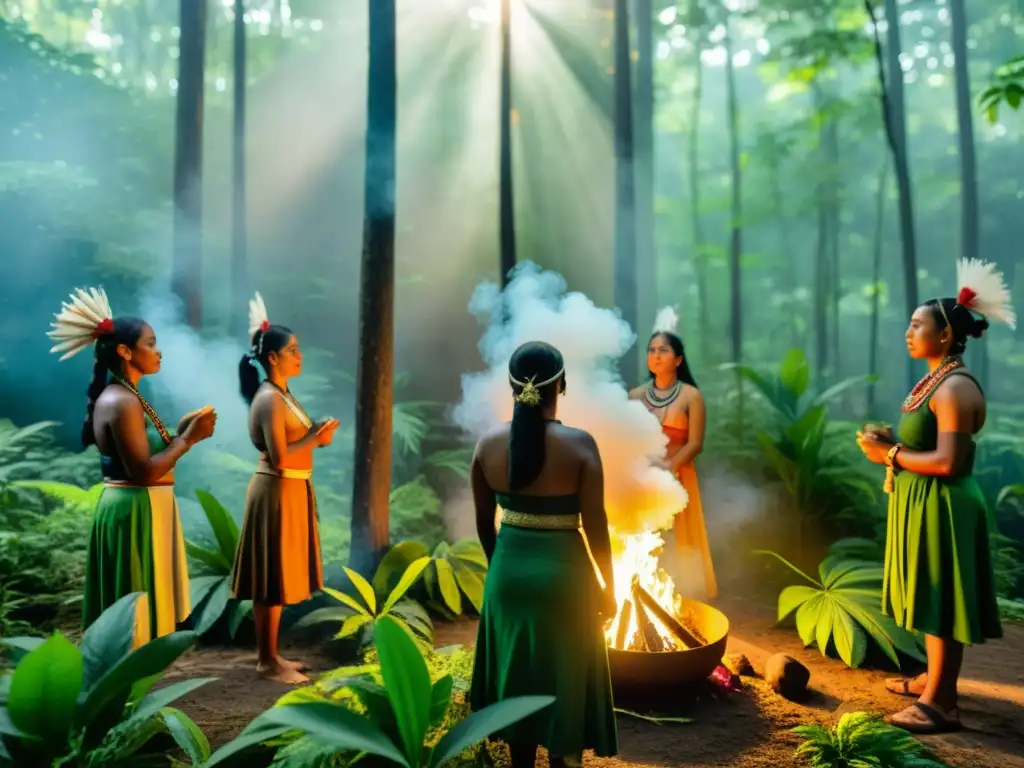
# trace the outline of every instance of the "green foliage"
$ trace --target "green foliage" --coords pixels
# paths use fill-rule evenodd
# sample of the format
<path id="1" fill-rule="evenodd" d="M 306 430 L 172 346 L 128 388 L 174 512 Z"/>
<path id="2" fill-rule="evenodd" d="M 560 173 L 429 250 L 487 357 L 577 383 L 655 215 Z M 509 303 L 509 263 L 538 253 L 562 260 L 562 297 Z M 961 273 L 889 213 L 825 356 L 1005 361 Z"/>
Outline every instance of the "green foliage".
<path id="1" fill-rule="evenodd" d="M 170 704 L 212 680 L 208 678 L 188 680 L 152 690 L 172 664 L 196 642 L 195 633 L 178 632 L 154 640 L 134 650 L 131 646 L 138 593 L 126 596 L 107 609 L 85 633 L 77 648 L 58 632 L 47 639 L 13 637 L 2 642 L 20 656 L 15 669 L 3 678 L 0 720 L 5 723 L 0 742 L 0 764 L 26 766 L 82 766 L 137 765 L 163 751 L 155 737 L 167 733 L 191 759 L 193 765 L 200 765 L 210 754 L 209 744 L 197 725 Z"/>
<path id="2" fill-rule="evenodd" d="M 821 562 L 819 568 L 820 581 L 810 577 L 775 552 L 758 551 L 777 559 L 813 586 L 795 585 L 786 587 L 778 597 L 778 622 L 782 621 L 795 612 L 796 629 L 805 647 L 816 643 L 822 655 L 828 655 L 831 646 L 847 666 L 856 668 L 864 662 L 870 638 L 898 668 L 901 664 L 898 653 L 923 661 L 919 640 L 881 612 L 882 568 L 875 563 L 830 556 Z"/>
<path id="3" fill-rule="evenodd" d="M 466 539 L 450 545 L 444 541 L 438 544 L 432 554 L 426 545 L 418 541 L 401 542 L 390 549 L 383 559 L 374 576 L 374 589 L 380 593 L 386 593 L 398 583 L 402 575 L 412 563 L 425 557 L 429 557 L 429 565 L 424 572 L 422 587 L 427 607 L 444 617 L 450 619 L 463 614 L 466 609 L 463 598 L 467 599 L 471 607 L 478 613 L 482 609 L 484 585 L 487 569 L 486 556 L 478 540 Z"/>
<path id="4" fill-rule="evenodd" d="M 356 712 L 344 703 L 331 700 L 291 703 L 273 707 L 253 721 L 236 740 L 218 750 L 206 765 L 211 767 L 247 748 L 296 730 L 335 753 L 344 753 L 356 758 L 374 756 L 405 768 L 441 768 L 494 733 L 549 706 L 555 699 L 549 696 L 521 697 L 506 700 L 472 714 L 433 743 L 431 737 L 450 709 L 454 682 L 450 674 L 433 681 L 421 651 L 405 629 L 392 618 L 382 618 L 377 625 L 376 643 L 380 661 L 380 685 L 365 676 L 350 677 L 345 684 L 359 700 L 363 712 Z"/>
<path id="5" fill-rule="evenodd" d="M 418 603 L 406 597 L 406 593 L 420 578 L 431 561 L 430 557 L 423 557 L 410 563 L 402 572 L 396 584 L 389 590 L 377 591 L 373 585 L 380 582 L 375 574 L 372 584 L 347 566 L 344 570 L 359 598 L 326 586 L 323 591 L 342 605 L 318 609 L 306 615 L 296 625 L 297 629 L 327 622 L 341 624 L 335 639 L 343 639 L 358 636 L 362 644 L 371 643 L 373 631 L 381 619 L 389 617 L 406 630 L 415 641 L 426 648 L 431 648 L 433 639 L 433 626 L 427 613 Z"/>
<path id="6" fill-rule="evenodd" d="M 231 585 L 233 566 L 239 538 L 239 529 L 234 519 L 218 500 L 208 492 L 197 490 L 196 494 L 214 537 L 213 544 L 208 547 L 191 540 L 186 540 L 186 550 L 192 561 L 190 586 L 193 614 L 198 617 L 196 630 L 201 636 L 209 632 L 222 617 L 226 616 L 229 635 L 233 639 L 244 620 L 252 614 L 252 601 L 236 601 L 231 595 Z"/>
<path id="7" fill-rule="evenodd" d="M 795 757 L 811 768 L 866 768 L 873 766 L 888 768 L 948 768 L 947 764 L 939 760 L 928 746 L 903 729 L 890 725 L 864 712 L 851 712 L 843 715 L 835 727 L 827 729 L 815 725 L 799 726 L 791 730 L 804 740 L 795 751 Z"/>
<path id="8" fill-rule="evenodd" d="M 1004 104 L 1014 111 L 1019 109 L 1024 98 L 1024 56 L 1016 56 L 995 70 L 992 83 L 982 93 L 978 99 L 979 107 L 992 125 L 998 122 L 998 113 L 1000 105 Z"/>

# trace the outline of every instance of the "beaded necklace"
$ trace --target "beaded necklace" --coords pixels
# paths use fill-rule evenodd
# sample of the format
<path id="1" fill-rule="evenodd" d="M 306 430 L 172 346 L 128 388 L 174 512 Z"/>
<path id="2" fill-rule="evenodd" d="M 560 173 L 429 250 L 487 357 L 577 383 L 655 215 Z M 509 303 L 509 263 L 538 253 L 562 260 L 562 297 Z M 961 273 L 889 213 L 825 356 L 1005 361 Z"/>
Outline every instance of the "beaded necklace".
<path id="1" fill-rule="evenodd" d="M 902 412 L 909 413 L 916 411 L 928 398 L 948 375 L 957 369 L 964 367 L 962 359 L 958 357 L 948 357 L 935 370 L 928 373 L 917 383 L 905 399 L 902 405 Z"/>
<path id="2" fill-rule="evenodd" d="M 111 373 L 111 379 L 129 390 L 136 396 L 153 425 L 166 445 L 170 446 L 172 439 L 168 430 L 154 409 L 133 384 L 123 377 L 117 374 Z"/>
<path id="3" fill-rule="evenodd" d="M 289 409 L 296 417 L 307 429 L 312 427 L 313 421 L 290 392 L 280 387 L 267 379 L 267 383 L 271 385 L 281 395 Z"/>
<path id="4" fill-rule="evenodd" d="M 682 383 L 678 378 L 665 395 L 659 395 L 656 390 L 653 380 L 648 386 L 645 393 L 645 399 L 652 408 L 665 408 L 677 399 L 682 389 Z"/>

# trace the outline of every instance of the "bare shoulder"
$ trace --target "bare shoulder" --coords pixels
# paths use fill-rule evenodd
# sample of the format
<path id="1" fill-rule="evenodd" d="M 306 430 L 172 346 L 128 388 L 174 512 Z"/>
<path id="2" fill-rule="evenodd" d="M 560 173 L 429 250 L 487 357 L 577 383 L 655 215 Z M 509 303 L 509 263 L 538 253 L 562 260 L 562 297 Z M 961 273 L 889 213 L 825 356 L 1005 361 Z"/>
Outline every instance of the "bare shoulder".
<path id="1" fill-rule="evenodd" d="M 495 426 L 490 429 L 479 438 L 475 450 L 475 456 L 479 457 L 487 454 L 496 447 L 508 441 L 509 425 L 504 423 Z"/>
<path id="2" fill-rule="evenodd" d="M 681 392 L 682 398 L 688 404 L 704 404 L 704 399 L 699 389 L 691 384 L 684 384 Z"/>
<path id="3" fill-rule="evenodd" d="M 964 368 L 958 373 L 949 375 L 941 382 L 932 399 L 947 400 L 952 400 L 967 403 L 984 403 L 984 397 L 980 387 L 968 369 Z"/>
<path id="4" fill-rule="evenodd" d="M 587 431 L 580 429 L 563 425 L 559 425 L 559 435 L 564 439 L 577 451 L 585 458 L 599 455 L 597 445 L 593 436 Z"/>
<path id="5" fill-rule="evenodd" d="M 642 399 L 647 389 L 647 385 L 640 385 L 630 390 L 628 394 L 628 399 Z"/>
<path id="6" fill-rule="evenodd" d="M 122 386 L 107 386 L 97 400 L 97 407 L 101 408 L 112 414 L 121 413 L 127 409 L 142 411 L 141 403 L 134 393 Z"/>

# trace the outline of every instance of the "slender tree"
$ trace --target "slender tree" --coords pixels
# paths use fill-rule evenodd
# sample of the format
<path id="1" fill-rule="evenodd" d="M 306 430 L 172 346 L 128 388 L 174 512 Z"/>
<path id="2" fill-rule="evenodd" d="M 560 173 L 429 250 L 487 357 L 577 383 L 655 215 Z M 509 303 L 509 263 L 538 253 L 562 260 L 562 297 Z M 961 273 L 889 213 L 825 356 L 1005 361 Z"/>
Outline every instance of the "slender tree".
<path id="1" fill-rule="evenodd" d="M 246 67 L 247 61 L 245 15 L 245 0 L 234 0 L 233 41 L 233 99 L 234 103 L 232 141 L 233 158 L 232 205 L 232 243 L 231 282 L 234 311 L 239 333 L 244 336 L 246 320 L 244 314 L 236 309 L 244 307 L 248 296 L 247 263 L 247 229 L 245 152 L 246 142 Z"/>
<path id="2" fill-rule="evenodd" d="M 364 189 L 364 225 L 360 283 L 359 352 L 357 379 L 354 465 L 351 526 L 351 564 L 354 569 L 369 576 L 388 549 L 392 443 L 395 260 L 394 256 L 395 222 L 397 101 L 396 40 L 396 0 L 369 0 L 369 57 Z"/>
<path id="3" fill-rule="evenodd" d="M 636 249 L 636 198 L 634 168 L 633 108 L 631 74 L 628 0 L 614 0 L 614 141 L 616 165 L 614 280 L 614 298 L 623 318 L 634 330 L 638 329 L 637 305 L 638 301 Z M 637 356 L 626 354 L 620 359 L 620 372 L 626 381 L 634 380 L 637 373 Z"/>
<path id="4" fill-rule="evenodd" d="M 645 328 L 653 324 L 657 294 L 657 269 L 654 202 L 655 196 L 654 171 L 655 138 L 654 127 L 655 98 L 654 79 L 654 47 L 653 30 L 654 14 L 651 0 L 635 0 L 637 39 L 635 117 L 636 157 L 636 241 L 638 321 Z M 639 354 L 645 357 L 645 350 L 640 349 Z"/>
<path id="5" fill-rule="evenodd" d="M 729 143 L 729 156 L 731 183 L 730 248 L 730 320 L 731 362 L 738 363 L 742 361 L 742 293 L 741 272 L 742 240 L 742 174 L 739 157 L 739 112 L 729 15 L 727 9 L 724 21 L 726 32 L 723 42 L 726 58 L 725 68 Z"/>
<path id="6" fill-rule="evenodd" d="M 511 88 L 511 0 L 501 0 L 501 16 L 500 23 L 501 45 L 499 125 L 500 129 L 499 208 L 500 225 L 499 236 L 500 265 L 502 285 L 507 285 L 510 272 L 514 269 L 517 261 L 516 248 L 511 131 L 512 101 Z"/>
<path id="7" fill-rule="evenodd" d="M 186 322 L 195 329 L 202 325 L 202 152 L 204 113 L 204 90 L 207 0 L 180 0 L 178 75 L 178 88 L 176 96 L 176 124 L 175 137 L 172 289 L 183 302 Z"/>

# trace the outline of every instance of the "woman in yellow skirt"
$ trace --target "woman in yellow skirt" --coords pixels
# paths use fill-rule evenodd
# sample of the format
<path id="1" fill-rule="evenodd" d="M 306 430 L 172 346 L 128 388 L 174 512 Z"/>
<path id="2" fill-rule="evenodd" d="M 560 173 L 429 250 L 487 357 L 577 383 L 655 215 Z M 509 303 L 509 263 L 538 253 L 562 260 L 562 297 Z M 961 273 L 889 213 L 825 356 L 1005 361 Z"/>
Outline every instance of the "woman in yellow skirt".
<path id="1" fill-rule="evenodd" d="M 700 560 L 700 584 L 677 585 L 687 590 L 687 597 L 712 599 L 718 596 L 718 587 L 711 556 L 694 461 L 702 451 L 705 432 L 705 404 L 688 365 L 682 340 L 668 328 L 657 328 L 648 341 L 647 359 L 651 381 L 630 391 L 630 398 L 641 400 L 652 414 L 656 416 L 669 442 L 661 465 L 675 474 L 687 493 L 689 504 L 675 516 L 674 535 L 677 550 L 682 557 L 694 553 Z"/>
<path id="2" fill-rule="evenodd" d="M 94 344 L 94 367 L 82 437 L 83 446 L 98 446 L 105 487 L 95 509 L 89 537 L 83 603 L 83 628 L 87 628 L 108 608 L 127 594 L 144 593 L 137 602 L 133 646 L 138 647 L 153 638 L 169 634 L 190 615 L 189 584 L 183 535 L 174 490 L 174 466 L 196 443 L 213 435 L 217 415 L 210 406 L 182 417 L 174 437 L 137 388 L 142 377 L 159 372 L 162 358 L 153 329 L 143 320 L 135 317 L 114 317 L 103 289 L 77 290 L 63 306 L 48 335 L 57 342 L 51 351 L 62 353 L 62 361 Z"/>
<path id="3" fill-rule="evenodd" d="M 233 594 L 236 599 L 253 601 L 258 652 L 257 672 L 260 677 L 290 684 L 306 682 L 303 663 L 282 658 L 277 645 L 282 606 L 304 602 L 323 586 L 323 581 L 316 501 L 312 483 L 313 448 L 330 445 L 339 422 L 333 418 L 314 423 L 289 390 L 289 381 L 302 372 L 302 356 L 297 337 L 287 327 L 270 324 L 262 298 L 258 293 L 250 303 L 250 351 L 240 360 L 240 392 L 250 406 L 249 427 L 251 441 L 260 453 L 258 466 L 248 487 L 244 519 L 233 571 Z M 266 379 L 261 383 L 257 364 L 265 371 Z"/>

